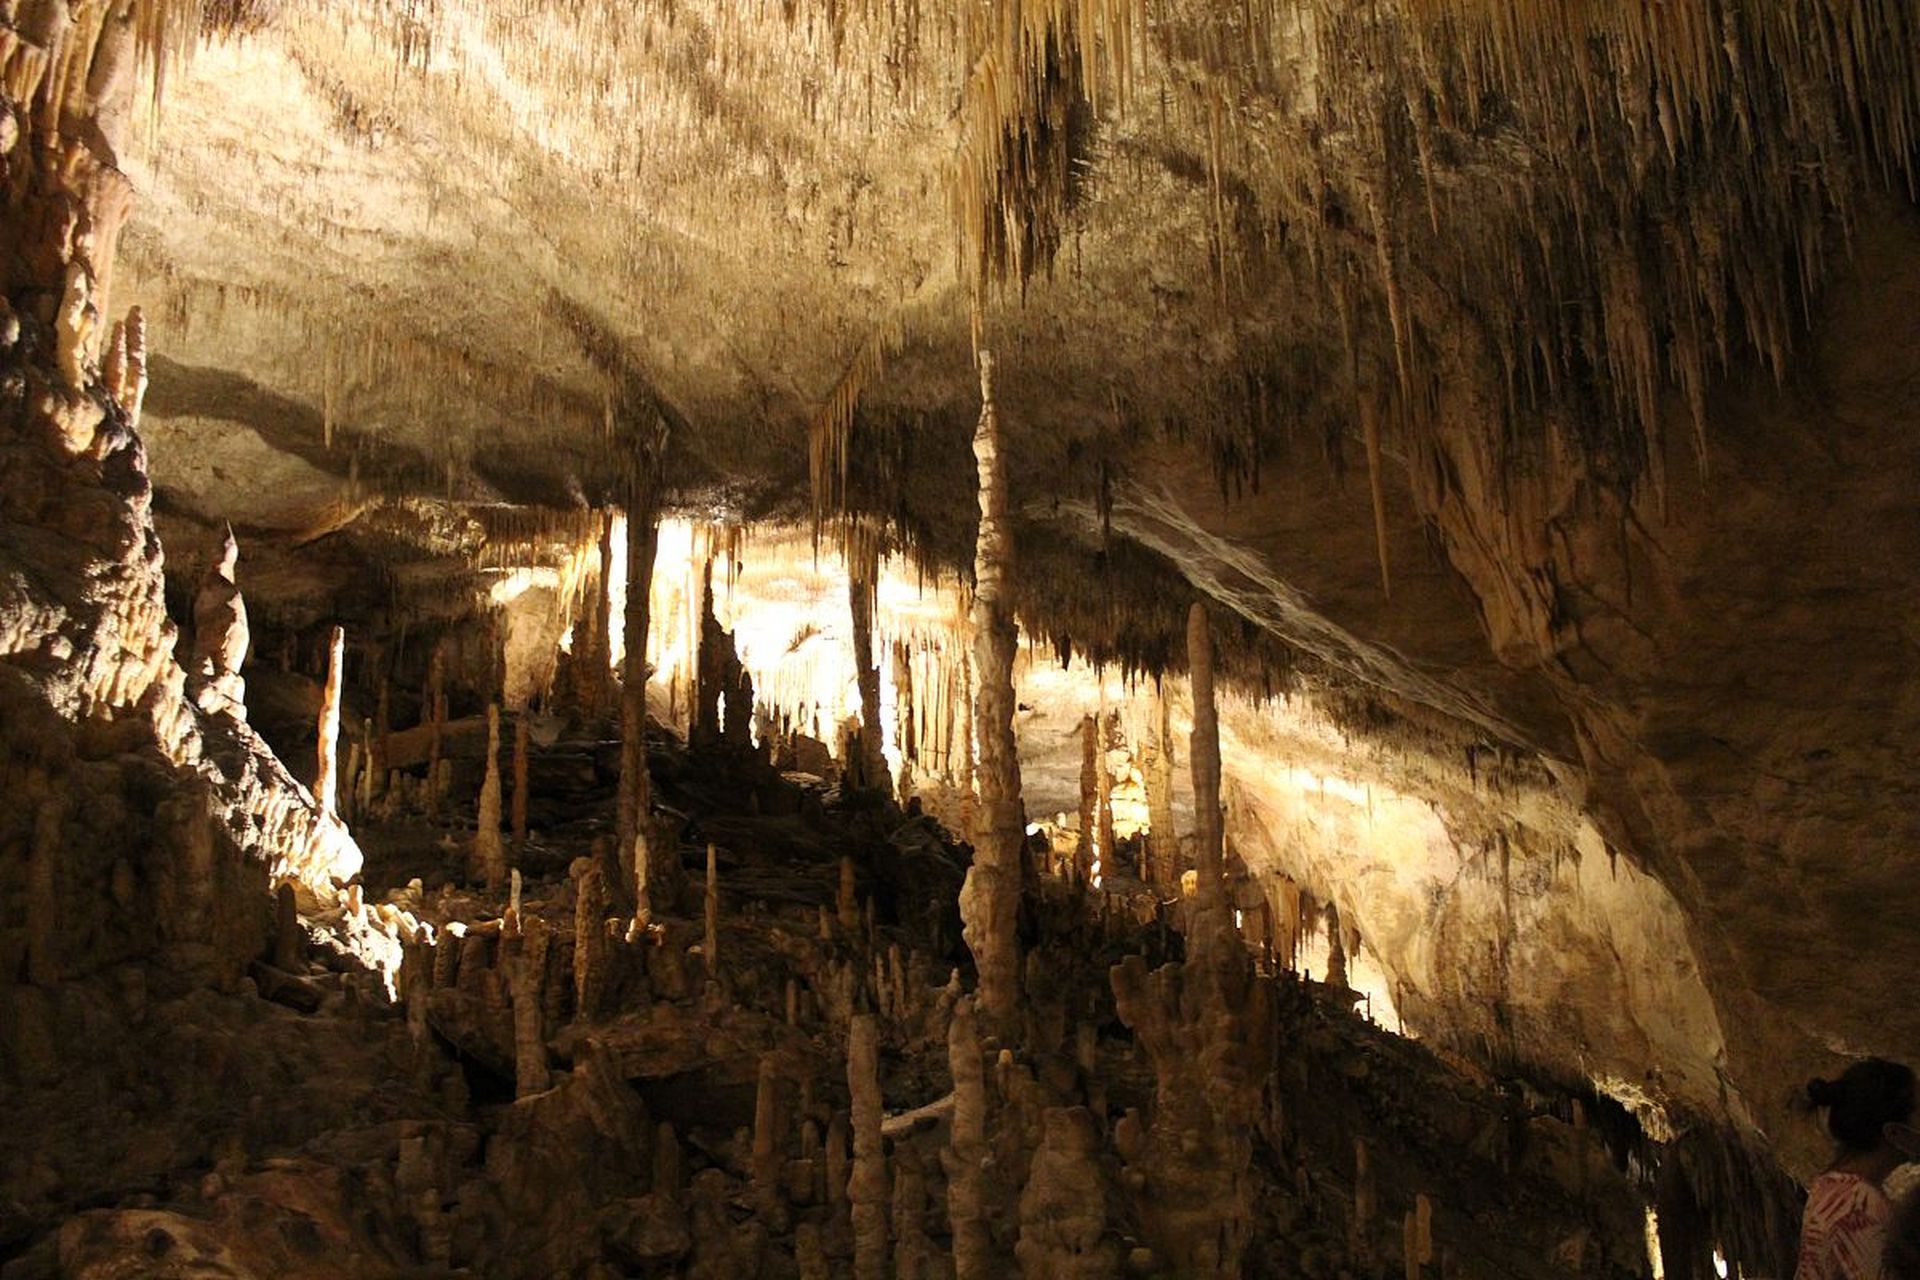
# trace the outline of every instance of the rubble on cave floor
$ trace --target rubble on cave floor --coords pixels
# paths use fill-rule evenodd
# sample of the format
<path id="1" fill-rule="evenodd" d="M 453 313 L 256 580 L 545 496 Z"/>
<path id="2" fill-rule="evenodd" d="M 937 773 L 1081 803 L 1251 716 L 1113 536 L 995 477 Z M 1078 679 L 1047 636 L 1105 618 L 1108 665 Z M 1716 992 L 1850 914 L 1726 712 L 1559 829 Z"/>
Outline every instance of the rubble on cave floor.
<path id="1" fill-rule="evenodd" d="M 1169 1066 L 1121 1020 L 1107 975 L 1195 961 L 1163 919 L 1141 920 L 1048 876 L 1030 896 L 1022 1025 L 1003 1044 L 972 1015 L 954 900 L 968 852 L 930 822 L 880 800 L 777 774 L 751 751 L 654 746 L 657 837 L 680 852 L 684 893 L 637 930 L 603 832 L 613 797 L 604 744 L 578 731 L 535 753 L 534 774 L 575 779 L 566 810 L 537 806 L 513 888 L 490 894 L 470 881 L 460 814 L 363 823 L 366 881 L 342 912 L 396 901 L 430 927 L 408 949 L 396 1003 L 348 955 L 323 948 L 324 919 L 283 959 L 315 1001 L 307 1013 L 261 996 L 266 985 L 172 997 L 145 990 L 139 969 L 55 997 L 63 1043 L 89 1046 L 99 1069 L 30 1082 L 0 1152 L 16 1200 L 0 1211 L 5 1278 L 123 1275 L 114 1259 L 147 1257 L 158 1275 L 937 1276 L 957 1274 L 1059 1276 L 1182 1274 L 1146 1226 L 1167 1186 L 1149 1138 Z M 1642 1275 L 1646 1257 L 1639 1194 L 1575 1102 L 1491 1088 L 1369 1024 L 1334 990 L 1257 969 L 1246 951 L 1247 994 L 1272 1032 L 1248 1143 L 1243 1274 L 1304 1277 Z M 711 935 L 705 905 L 709 845 L 717 890 Z"/>

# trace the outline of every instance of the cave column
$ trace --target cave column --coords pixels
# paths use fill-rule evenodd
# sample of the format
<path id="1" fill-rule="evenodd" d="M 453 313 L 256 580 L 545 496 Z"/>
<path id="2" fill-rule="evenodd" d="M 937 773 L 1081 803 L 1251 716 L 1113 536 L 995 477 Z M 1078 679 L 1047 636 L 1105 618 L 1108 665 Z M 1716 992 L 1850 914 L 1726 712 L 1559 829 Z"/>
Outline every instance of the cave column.
<path id="1" fill-rule="evenodd" d="M 322 813 L 329 817 L 337 817 L 338 763 L 338 738 L 340 721 L 344 656 L 344 629 L 337 625 L 331 629 L 328 648 L 328 662 L 318 724 L 316 769 L 314 795 Z"/>
<path id="2" fill-rule="evenodd" d="M 849 1033 L 848 1084 L 851 1102 L 853 1157 L 846 1198 L 850 1201 L 854 1240 L 854 1280 L 886 1280 L 889 1251 L 888 1226 L 888 1175 L 882 1128 L 882 1102 L 878 1063 L 878 1028 L 873 1014 L 858 1014 L 852 1020 Z"/>
<path id="3" fill-rule="evenodd" d="M 1196 601 L 1189 612 L 1188 649 L 1193 706 L 1193 723 L 1189 751 L 1195 802 L 1195 856 L 1196 890 L 1189 916 L 1188 939 L 1196 955 L 1223 960 L 1228 946 L 1239 947 L 1231 932 L 1231 917 L 1224 875 L 1224 836 L 1221 797 L 1221 766 L 1210 627 L 1204 606 Z"/>
<path id="4" fill-rule="evenodd" d="M 472 848 L 473 875 L 492 891 L 497 891 L 507 879 L 507 862 L 501 835 L 502 801 L 502 783 L 499 764 L 501 744 L 500 711 L 498 703 L 488 705 L 487 720 L 487 754 L 482 786 L 477 806 L 477 829 Z"/>
<path id="5" fill-rule="evenodd" d="M 1018 999 L 1019 954 L 1016 932 L 1024 847 L 1024 815 L 1013 721 L 1016 706 L 1012 675 L 1017 640 L 1008 599 L 1010 528 L 1002 444 L 993 392 L 991 353 L 980 352 L 982 410 L 974 440 L 981 514 L 977 538 L 972 618 L 974 667 L 978 683 L 974 704 L 978 754 L 977 775 L 979 790 L 973 833 L 974 858 L 959 896 L 965 939 L 974 956 L 979 975 L 980 1004 L 989 1021 L 1005 1029 L 1012 1022 Z"/>
<path id="6" fill-rule="evenodd" d="M 859 747 L 861 784 L 864 789 L 887 789 L 887 778 L 881 710 L 880 673 L 873 654 L 873 626 L 879 569 L 878 536 L 854 523 L 847 530 L 850 609 L 856 674 L 861 708 L 861 729 Z"/>
<path id="7" fill-rule="evenodd" d="M 625 649 L 622 662 L 620 699 L 622 746 L 616 829 L 622 871 L 636 899 L 636 921 L 644 925 L 651 917 L 653 888 L 664 880 L 665 867 L 655 867 L 647 827 L 651 804 L 646 746 L 649 604 L 657 541 L 659 490 L 657 479 L 658 451 L 653 449 L 637 460 L 629 485 L 626 525 L 626 593 L 624 619 Z"/>

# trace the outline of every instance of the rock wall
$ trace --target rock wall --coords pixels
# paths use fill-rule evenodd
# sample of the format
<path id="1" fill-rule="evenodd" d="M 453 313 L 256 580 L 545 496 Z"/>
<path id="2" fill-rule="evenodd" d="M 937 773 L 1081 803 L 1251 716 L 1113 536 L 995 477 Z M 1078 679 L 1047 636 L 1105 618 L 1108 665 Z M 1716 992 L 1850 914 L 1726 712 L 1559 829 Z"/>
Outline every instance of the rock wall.
<path id="1" fill-rule="evenodd" d="M 0 997 L 24 1034 L 8 1038 L 0 1065 L 29 1074 L 51 1068 L 65 985 L 129 960 L 165 955 L 165 981 L 234 983 L 264 947 L 271 915 L 268 878 L 289 876 L 322 895 L 359 870 L 360 854 L 345 829 L 326 817 L 241 719 L 197 708 L 175 649 L 143 445 L 136 431 L 145 374 L 130 377 L 128 335 L 139 337 L 137 317 L 107 341 L 108 288 L 119 229 L 132 197 L 114 154 L 119 124 L 132 103 L 135 57 L 162 60 L 180 37 L 158 17 L 137 43 L 133 6 L 119 5 L 84 23 L 29 24 L 0 36 L 4 80 L 5 296 L 0 305 L 0 789 L 11 801 L 0 815 Z"/>

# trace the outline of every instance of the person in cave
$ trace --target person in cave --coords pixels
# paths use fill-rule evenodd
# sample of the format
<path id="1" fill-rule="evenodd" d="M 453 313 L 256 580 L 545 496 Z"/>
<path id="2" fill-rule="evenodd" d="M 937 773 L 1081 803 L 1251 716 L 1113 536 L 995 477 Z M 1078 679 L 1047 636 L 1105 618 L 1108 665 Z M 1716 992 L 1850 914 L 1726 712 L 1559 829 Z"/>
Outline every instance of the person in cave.
<path id="1" fill-rule="evenodd" d="M 1810 1187 L 1803 1222 L 1799 1257 L 1794 1280 L 1884 1280 L 1882 1258 L 1891 1209 L 1882 1185 L 1889 1174 L 1908 1157 L 1902 1148 L 1911 1141 L 1916 1101 L 1915 1073 L 1905 1065 L 1874 1058 L 1853 1063 L 1837 1080 L 1814 1079 L 1807 1087 L 1808 1100 L 1826 1111 L 1828 1128 L 1839 1145 L 1837 1158 Z"/>

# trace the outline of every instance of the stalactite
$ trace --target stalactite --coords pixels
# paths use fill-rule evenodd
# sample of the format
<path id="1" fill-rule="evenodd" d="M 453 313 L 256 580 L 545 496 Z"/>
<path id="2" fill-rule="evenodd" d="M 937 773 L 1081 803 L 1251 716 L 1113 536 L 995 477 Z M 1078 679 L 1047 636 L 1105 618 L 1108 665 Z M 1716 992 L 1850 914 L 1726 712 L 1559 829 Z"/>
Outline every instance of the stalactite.
<path id="1" fill-rule="evenodd" d="M 982 1010 L 993 1023 L 1006 1027 L 1014 1017 L 1018 995 L 1019 953 L 1016 924 L 1021 887 L 1025 829 L 1014 727 L 1015 700 L 1012 675 L 1016 638 L 1008 606 L 1011 537 L 1005 465 L 993 389 L 993 356 L 984 350 L 979 355 L 983 406 L 973 442 L 979 475 L 980 520 L 976 543 L 973 655 L 979 684 L 974 705 L 979 754 L 979 797 L 973 843 L 975 856 L 961 891 L 960 904 L 965 939 L 976 961 Z"/>
<path id="2" fill-rule="evenodd" d="M 344 672 L 344 629 L 336 625 L 330 631 L 326 676 L 322 696 L 317 739 L 317 758 L 314 793 L 322 814 L 333 818 L 337 813 L 338 740 Z"/>
<path id="3" fill-rule="evenodd" d="M 888 1217 L 888 1173 L 882 1133 L 882 1100 L 878 1071 L 878 1030 L 872 1014 L 858 1014 L 852 1020 L 849 1033 L 847 1076 L 852 1112 L 853 1158 L 847 1193 L 851 1206 L 854 1241 L 853 1275 L 858 1280 L 886 1280 L 889 1260 Z"/>
<path id="4" fill-rule="evenodd" d="M 507 860 L 501 834 L 502 806 L 502 785 L 499 762 L 501 742 L 499 705 L 495 703 L 487 707 L 487 752 L 482 786 L 477 807 L 477 827 L 472 846 L 472 875 L 495 893 L 508 879 Z"/>

